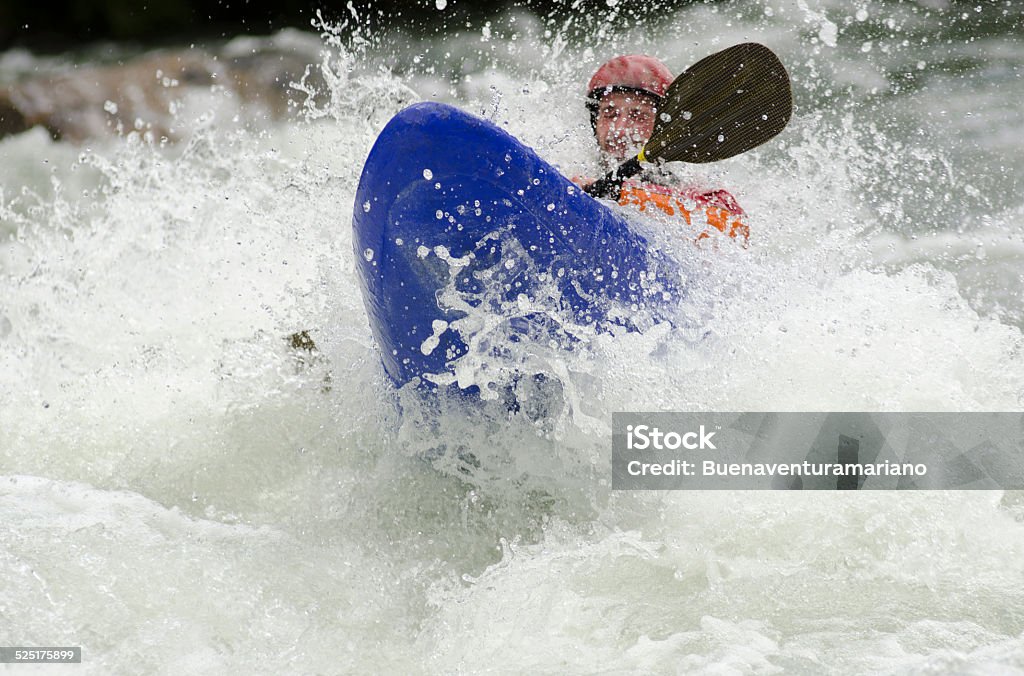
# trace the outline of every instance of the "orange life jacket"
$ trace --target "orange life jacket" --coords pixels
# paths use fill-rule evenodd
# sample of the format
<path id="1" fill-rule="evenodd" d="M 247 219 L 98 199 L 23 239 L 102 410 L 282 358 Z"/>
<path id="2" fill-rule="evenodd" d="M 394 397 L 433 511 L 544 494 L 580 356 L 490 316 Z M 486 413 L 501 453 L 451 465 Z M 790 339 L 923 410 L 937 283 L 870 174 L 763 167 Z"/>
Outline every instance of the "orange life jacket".
<path id="1" fill-rule="evenodd" d="M 749 242 L 749 227 L 741 220 L 745 213 L 732 195 L 724 190 L 703 190 L 695 188 L 676 189 L 656 184 L 627 180 L 623 185 L 618 202 L 620 205 L 636 207 L 639 212 L 646 212 L 649 206 L 658 209 L 667 215 L 681 218 L 689 226 L 698 231 L 694 239 L 697 244 L 713 235 L 711 228 L 736 240 L 746 249 Z M 574 183 L 585 184 L 589 179 L 574 177 Z"/>
<path id="2" fill-rule="evenodd" d="M 674 189 L 652 184 L 644 184 L 627 181 L 623 186 L 618 203 L 627 206 L 634 206 L 642 213 L 650 207 L 655 207 L 667 215 L 680 217 L 690 226 L 699 230 L 694 241 L 699 244 L 701 240 L 711 237 L 710 227 L 737 240 L 744 247 L 748 246 L 750 228 L 742 221 L 743 211 L 731 194 L 724 190 L 702 191 L 695 189 Z"/>

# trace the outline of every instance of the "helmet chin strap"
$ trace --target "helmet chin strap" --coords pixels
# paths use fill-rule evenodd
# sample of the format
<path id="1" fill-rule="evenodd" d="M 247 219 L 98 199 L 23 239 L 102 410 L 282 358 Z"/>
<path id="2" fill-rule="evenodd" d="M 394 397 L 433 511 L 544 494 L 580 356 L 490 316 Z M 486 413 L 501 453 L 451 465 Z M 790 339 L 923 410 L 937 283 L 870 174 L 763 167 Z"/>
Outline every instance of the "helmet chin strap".
<path id="1" fill-rule="evenodd" d="M 631 158 L 638 158 L 636 146 L 630 146 L 624 154 L 620 156 L 614 154 L 606 151 L 600 151 L 600 157 L 602 168 L 606 171 L 612 171 Z"/>
<path id="2" fill-rule="evenodd" d="M 617 157 L 604 151 L 601 151 L 600 156 L 601 169 L 606 172 L 612 171 L 622 163 L 623 159 Z"/>
<path id="3" fill-rule="evenodd" d="M 644 156 L 644 151 L 645 145 L 648 139 L 643 137 L 639 134 L 630 134 L 627 139 L 627 143 L 623 144 L 624 152 L 619 156 L 603 149 L 600 150 L 602 161 L 608 170 L 613 169 L 623 162 L 635 156 L 641 162 L 651 162 Z"/>

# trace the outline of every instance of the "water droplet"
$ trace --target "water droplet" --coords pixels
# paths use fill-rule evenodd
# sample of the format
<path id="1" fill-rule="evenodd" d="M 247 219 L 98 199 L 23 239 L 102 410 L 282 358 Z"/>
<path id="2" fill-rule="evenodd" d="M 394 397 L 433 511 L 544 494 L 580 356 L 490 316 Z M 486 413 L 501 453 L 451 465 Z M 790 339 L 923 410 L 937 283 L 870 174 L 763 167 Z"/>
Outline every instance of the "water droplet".
<path id="1" fill-rule="evenodd" d="M 441 320 L 434 320 L 432 323 L 432 335 L 423 342 L 420 347 L 421 352 L 425 355 L 429 355 L 436 349 L 440 342 L 439 338 L 447 329 L 449 325 L 447 321 Z"/>
<path id="2" fill-rule="evenodd" d="M 374 251 L 370 248 L 366 248 L 363 253 L 364 258 L 368 261 L 372 261 L 374 257 Z"/>
<path id="3" fill-rule="evenodd" d="M 553 211 L 555 209 L 555 205 L 553 203 L 549 203 L 547 206 L 547 210 L 549 211 Z"/>
<path id="4" fill-rule="evenodd" d="M 688 111 L 683 111 L 682 115 L 684 120 L 690 120 L 693 116 L 692 112 Z"/>
<path id="5" fill-rule="evenodd" d="M 368 200 L 363 203 L 363 208 L 364 212 L 370 212 L 371 208 L 371 204 Z"/>
<path id="6" fill-rule="evenodd" d="M 425 180 L 431 180 L 433 177 L 432 171 L 429 169 L 424 169 L 422 174 Z"/>
<path id="7" fill-rule="evenodd" d="M 435 0 L 435 5 L 438 10 L 443 10 L 446 8 L 447 4 L 447 0 Z"/>
<path id="8" fill-rule="evenodd" d="M 436 218 L 439 220 L 443 219 L 444 214 L 442 210 L 437 210 L 435 213 Z"/>
<path id="9" fill-rule="evenodd" d="M 720 134 L 717 138 L 717 139 L 719 143 L 724 142 L 725 138 L 725 136 Z"/>

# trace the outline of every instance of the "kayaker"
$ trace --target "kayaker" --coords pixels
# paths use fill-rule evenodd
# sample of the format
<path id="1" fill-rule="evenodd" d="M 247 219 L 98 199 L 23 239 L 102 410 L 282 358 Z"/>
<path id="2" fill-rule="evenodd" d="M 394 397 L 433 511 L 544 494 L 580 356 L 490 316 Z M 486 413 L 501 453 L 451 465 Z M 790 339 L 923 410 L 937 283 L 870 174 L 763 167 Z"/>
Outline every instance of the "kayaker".
<path id="1" fill-rule="evenodd" d="M 587 84 L 587 106 L 604 168 L 609 171 L 637 153 L 653 132 L 659 105 L 674 77 L 666 65 L 652 56 L 635 54 L 614 57 L 599 67 Z M 734 197 L 725 189 L 710 189 L 695 185 L 681 185 L 668 171 L 652 168 L 624 183 L 619 203 L 636 205 L 643 211 L 650 204 L 671 215 L 683 215 L 689 224 L 693 207 L 703 210 L 710 225 L 746 243 L 748 230 L 738 219 L 744 212 Z M 706 230 L 698 234 L 697 240 L 710 236 Z M 592 180 L 583 178 L 580 183 L 587 185 Z"/>
<path id="2" fill-rule="evenodd" d="M 665 64 L 653 57 L 644 55 L 625 55 L 615 57 L 602 65 L 589 80 L 587 87 L 587 107 L 590 113 L 591 122 L 603 159 L 610 169 L 637 153 L 653 132 L 658 105 L 674 77 Z"/>

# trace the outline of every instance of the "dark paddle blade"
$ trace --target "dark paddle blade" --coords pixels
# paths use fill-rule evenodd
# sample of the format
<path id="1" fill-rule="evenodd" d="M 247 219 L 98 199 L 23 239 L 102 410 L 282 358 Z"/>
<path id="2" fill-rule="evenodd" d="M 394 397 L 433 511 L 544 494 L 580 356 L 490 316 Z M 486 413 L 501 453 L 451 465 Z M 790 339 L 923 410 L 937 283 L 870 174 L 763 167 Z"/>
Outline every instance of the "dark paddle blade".
<path id="1" fill-rule="evenodd" d="M 792 99 L 789 77 L 782 63 L 770 49 L 757 43 L 743 43 L 706 57 L 681 74 L 669 87 L 659 108 L 655 128 L 643 151 L 643 159 L 700 163 L 723 160 L 751 149 L 773 138 L 785 127 L 791 117 Z"/>

